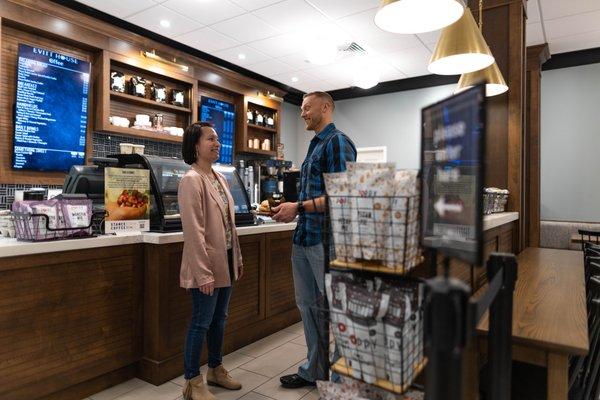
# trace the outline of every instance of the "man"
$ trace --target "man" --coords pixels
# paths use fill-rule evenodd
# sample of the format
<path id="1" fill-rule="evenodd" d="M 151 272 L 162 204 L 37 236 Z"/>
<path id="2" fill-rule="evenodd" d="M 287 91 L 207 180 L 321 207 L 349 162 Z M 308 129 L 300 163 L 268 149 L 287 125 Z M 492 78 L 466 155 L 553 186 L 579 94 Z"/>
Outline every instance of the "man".
<path id="1" fill-rule="evenodd" d="M 283 388 L 296 388 L 315 385 L 315 381 L 325 379 L 326 373 L 324 367 L 327 354 L 328 333 L 323 328 L 324 322 L 319 319 L 316 307 L 321 306 L 325 291 L 324 284 L 324 247 L 322 242 L 323 218 L 323 211 L 325 207 L 325 190 L 323 173 L 346 171 L 346 162 L 356 160 L 356 148 L 352 141 L 334 126 L 333 120 L 334 102 L 330 95 L 324 92 L 314 92 L 304 95 L 301 111 L 301 117 L 305 122 L 307 131 L 314 131 L 315 135 L 310 143 L 307 155 L 302 165 L 299 201 L 295 203 L 284 203 L 273 209 L 275 220 L 279 222 L 291 222 L 298 214 L 299 218 L 293 239 L 292 262 L 296 301 L 302 318 L 308 351 L 306 363 L 299 367 L 297 374 L 287 375 L 280 378 Z"/>

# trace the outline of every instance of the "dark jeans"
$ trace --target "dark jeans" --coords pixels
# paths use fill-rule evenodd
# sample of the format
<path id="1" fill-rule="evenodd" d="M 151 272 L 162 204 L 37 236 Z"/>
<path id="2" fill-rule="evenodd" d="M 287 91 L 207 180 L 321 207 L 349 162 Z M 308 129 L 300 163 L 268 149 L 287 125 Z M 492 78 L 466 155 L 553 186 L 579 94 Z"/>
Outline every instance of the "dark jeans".
<path id="1" fill-rule="evenodd" d="M 208 352 L 208 364 L 209 368 L 214 368 L 218 366 L 222 363 L 222 346 L 223 342 L 225 325 L 228 314 L 228 308 L 232 287 L 226 287 L 222 288 L 215 288 L 212 296 L 203 294 L 199 289 L 190 289 L 192 296 L 193 307 L 192 318 L 188 330 L 184 351 L 184 373 L 185 379 L 192 379 L 200 374 L 200 359 L 202 346 L 206 337 Z M 232 265 L 230 255 L 229 260 L 230 265 Z"/>

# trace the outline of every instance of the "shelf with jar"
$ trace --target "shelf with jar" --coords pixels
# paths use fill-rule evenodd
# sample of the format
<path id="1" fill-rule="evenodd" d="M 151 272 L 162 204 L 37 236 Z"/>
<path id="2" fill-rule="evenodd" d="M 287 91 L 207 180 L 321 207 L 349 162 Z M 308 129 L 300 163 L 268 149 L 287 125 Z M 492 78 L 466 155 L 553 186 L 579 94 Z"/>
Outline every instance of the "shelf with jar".
<path id="1" fill-rule="evenodd" d="M 97 68 L 96 83 L 101 105 L 97 108 L 96 129 L 99 131 L 117 133 L 123 135 L 172 142 L 181 142 L 184 129 L 197 118 L 197 109 L 192 106 L 195 102 L 197 82 L 193 78 L 171 70 L 151 60 L 128 58 L 105 51 L 101 57 L 102 68 Z"/>
<path id="2" fill-rule="evenodd" d="M 273 157 L 277 154 L 276 150 L 279 143 L 279 131 L 280 123 L 279 119 L 281 107 L 280 103 L 274 100 L 266 98 L 246 97 L 244 100 L 244 112 L 240 118 L 243 118 L 242 130 L 237 143 L 237 151 L 241 152 Z"/>

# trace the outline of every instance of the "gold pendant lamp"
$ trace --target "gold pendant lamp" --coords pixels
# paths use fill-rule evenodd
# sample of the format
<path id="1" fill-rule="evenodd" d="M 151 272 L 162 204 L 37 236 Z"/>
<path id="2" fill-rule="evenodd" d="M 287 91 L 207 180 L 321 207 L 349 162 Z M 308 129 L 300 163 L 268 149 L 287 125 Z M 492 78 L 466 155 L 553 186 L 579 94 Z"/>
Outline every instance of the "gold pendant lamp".
<path id="1" fill-rule="evenodd" d="M 481 70 L 464 74 L 462 74 L 455 91 L 457 93 L 467 89 L 481 82 L 486 82 L 486 97 L 492 97 L 504 93 L 509 89 L 496 62 L 495 62 L 490 66 Z M 479 30 L 482 31 L 483 0 L 479 0 Z"/>
<path id="2" fill-rule="evenodd" d="M 413 34 L 434 31 L 445 27 L 457 21 L 463 14 L 465 6 L 462 0 L 381 0 L 379 8 L 375 16 L 374 21 L 377 26 L 383 30 L 394 33 L 409 34 Z"/>
<path id="3" fill-rule="evenodd" d="M 441 75 L 456 75 L 480 70 L 489 66 L 494 62 L 494 58 L 477 25 L 469 8 L 467 7 L 464 12 L 463 16 L 455 23 L 443 29 L 429 64 L 428 69 L 431 73 Z"/>

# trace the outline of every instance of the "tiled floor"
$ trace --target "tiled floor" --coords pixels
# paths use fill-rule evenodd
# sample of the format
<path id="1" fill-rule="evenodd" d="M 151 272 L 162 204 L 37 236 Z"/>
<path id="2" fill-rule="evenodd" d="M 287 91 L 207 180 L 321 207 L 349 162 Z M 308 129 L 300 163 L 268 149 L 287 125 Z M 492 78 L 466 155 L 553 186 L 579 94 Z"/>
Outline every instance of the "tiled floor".
<path id="1" fill-rule="evenodd" d="M 231 375 L 242 382 L 243 388 L 238 391 L 231 391 L 213 387 L 209 387 L 210 391 L 220 400 L 318 400 L 316 389 L 305 388 L 299 389 L 284 389 L 280 386 L 279 377 L 286 374 L 295 373 L 299 365 L 306 359 L 306 348 L 301 322 L 292 326 L 225 356 L 223 362 L 224 366 L 230 371 Z M 185 379 L 181 376 L 160 386 L 155 386 L 136 378 L 91 396 L 87 400 L 174 400 L 183 398 L 180 393 Z M 200 368 L 205 377 L 206 365 Z"/>

